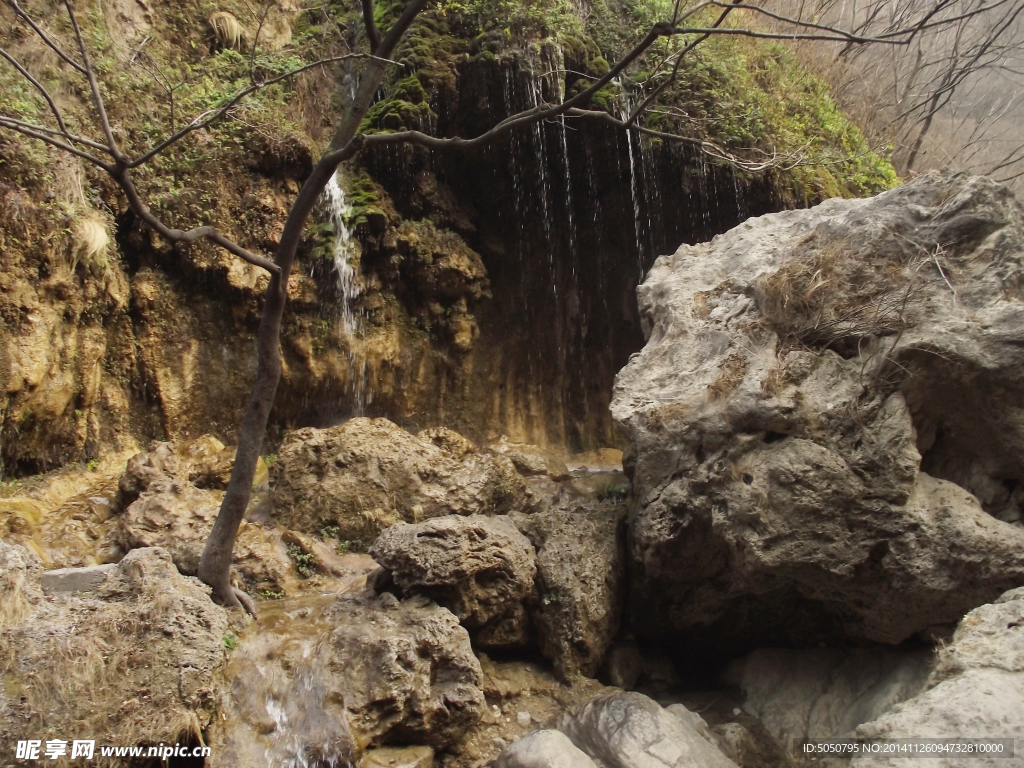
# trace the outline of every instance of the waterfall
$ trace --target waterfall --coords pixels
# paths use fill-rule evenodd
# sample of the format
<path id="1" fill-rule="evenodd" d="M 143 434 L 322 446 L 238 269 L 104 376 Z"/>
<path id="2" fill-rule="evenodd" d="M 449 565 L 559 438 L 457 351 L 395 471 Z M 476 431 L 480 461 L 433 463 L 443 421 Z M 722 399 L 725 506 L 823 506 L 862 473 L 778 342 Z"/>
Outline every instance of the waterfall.
<path id="1" fill-rule="evenodd" d="M 353 306 L 355 300 L 360 294 L 356 271 L 351 263 L 358 258 L 358 248 L 346 223 L 352 213 L 352 206 L 347 200 L 338 178 L 340 171 L 336 171 L 327 184 L 322 197 L 325 210 L 333 228 L 332 255 L 334 273 L 340 299 L 339 321 L 344 335 L 350 344 L 346 354 L 349 364 L 349 383 L 352 393 L 353 415 L 362 415 L 366 406 L 373 400 L 372 392 L 367 392 L 366 381 L 366 361 L 357 359 L 356 338 L 357 323 Z"/>
<path id="2" fill-rule="evenodd" d="M 349 262 L 353 251 L 352 237 L 346 223 L 352 210 L 338 181 L 338 171 L 329 180 L 324 192 L 325 205 L 333 230 L 332 252 L 337 285 L 342 298 L 341 319 L 345 333 L 351 337 L 355 329 L 355 321 L 352 304 L 359 294 L 355 271 Z"/>
<path id="3" fill-rule="evenodd" d="M 645 251 L 643 241 L 643 231 L 641 221 L 641 196 L 640 179 L 637 171 L 634 150 L 634 131 L 626 130 L 630 168 L 630 179 L 634 218 L 634 227 L 637 249 L 639 281 L 643 282 L 644 272 Z M 627 90 L 619 82 L 623 96 L 621 111 L 621 117 L 624 121 L 630 116 L 632 107 Z M 643 156 L 641 151 L 641 166 L 643 163 Z"/>

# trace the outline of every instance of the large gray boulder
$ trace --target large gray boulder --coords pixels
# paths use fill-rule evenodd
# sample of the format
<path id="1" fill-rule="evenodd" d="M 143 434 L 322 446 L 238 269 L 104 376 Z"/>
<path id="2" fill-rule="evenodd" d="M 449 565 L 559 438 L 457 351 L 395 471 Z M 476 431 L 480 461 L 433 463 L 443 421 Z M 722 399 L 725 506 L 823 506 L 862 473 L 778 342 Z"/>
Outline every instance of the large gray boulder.
<path id="1" fill-rule="evenodd" d="M 879 718 L 857 728 L 853 735 L 858 738 L 875 739 L 968 738 L 1015 739 L 1014 758 L 971 759 L 970 766 L 1024 766 L 1024 587 L 1003 594 L 994 603 L 982 606 L 968 613 L 960 623 L 950 643 L 940 651 L 926 690 L 917 696 L 896 706 Z M 914 761 L 923 768 L 958 768 L 966 763 L 961 755 L 951 754 Z M 901 759 L 859 758 L 852 762 L 853 768 L 893 768 L 904 763 Z"/>
<path id="2" fill-rule="evenodd" d="M 703 735 L 692 720 L 668 711 L 646 696 L 631 691 L 599 694 L 585 704 L 566 713 L 559 725 L 559 730 L 566 734 L 576 746 L 601 765 L 611 768 L 736 768 L 735 764 L 722 753 L 708 735 Z"/>
<path id="3" fill-rule="evenodd" d="M 828 201 L 814 208 L 754 218 L 712 241 L 659 258 L 638 292 L 647 345 L 618 375 L 612 413 L 632 444 L 625 460 L 637 503 L 629 535 L 635 572 L 632 622 L 641 635 L 719 643 L 730 637 L 737 648 L 845 637 L 897 643 L 934 625 L 952 625 L 968 611 L 1024 583 L 1024 535 L 1019 518 L 1024 489 L 1024 213 L 1006 188 L 981 178 L 927 175 L 872 199 Z"/>
<path id="4" fill-rule="evenodd" d="M 857 727 L 881 716 L 898 704 L 912 698 L 923 690 L 931 672 L 931 650 L 902 651 L 881 647 L 846 650 L 836 649 L 761 649 L 731 664 L 728 680 L 742 688 L 745 697 L 744 708 L 749 714 L 756 716 L 778 742 L 788 749 L 800 741 L 849 737 Z"/>
<path id="5" fill-rule="evenodd" d="M 415 524 L 397 524 L 383 531 L 370 550 L 371 556 L 389 572 L 397 590 L 404 595 L 418 594 L 427 596 L 453 612 L 482 647 L 504 647 L 524 644 L 528 638 L 528 621 L 524 601 L 532 594 L 537 566 L 533 547 L 506 516 L 489 517 L 475 516 L 446 516 Z"/>
<path id="6" fill-rule="evenodd" d="M 305 428 L 287 434 L 271 470 L 273 516 L 287 528 L 318 534 L 326 527 L 334 527 L 339 538 L 371 544 L 381 530 L 399 521 L 414 523 L 444 515 L 503 514 L 513 511 L 532 511 L 539 504 L 508 458 L 481 454 L 453 433 L 430 430 L 416 437 L 386 419 L 356 418 L 330 429 Z"/>

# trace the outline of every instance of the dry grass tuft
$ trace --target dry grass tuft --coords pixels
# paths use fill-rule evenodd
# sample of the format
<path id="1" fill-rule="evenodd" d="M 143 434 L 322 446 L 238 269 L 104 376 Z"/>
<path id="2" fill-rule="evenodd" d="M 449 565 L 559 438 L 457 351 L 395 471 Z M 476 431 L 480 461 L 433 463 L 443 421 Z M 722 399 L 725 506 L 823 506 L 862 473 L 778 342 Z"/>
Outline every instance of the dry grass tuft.
<path id="1" fill-rule="evenodd" d="M 13 738 L 93 738 L 97 743 L 129 746 L 180 742 L 201 738 L 202 716 L 209 722 L 209 713 L 197 692 L 210 685 L 213 668 L 224 658 L 221 636 L 227 623 L 205 594 L 175 573 L 170 581 L 150 563 L 132 563 L 132 573 L 119 567 L 99 593 L 27 603 L 19 594 L 26 588 L 25 571 L 9 570 L 0 577 L 0 662 L 7 671 L 3 680 L 14 709 L 0 713 L 0 722 Z M 97 757 L 97 766 L 122 765 L 124 761 Z M 55 765 L 71 765 L 66 756 Z"/>
<path id="2" fill-rule="evenodd" d="M 874 269 L 863 258 L 848 250 L 842 242 L 815 249 L 813 235 L 800 244 L 807 247 L 810 255 L 792 259 L 777 271 L 762 278 L 758 285 L 761 312 L 765 323 L 779 335 L 780 354 L 788 348 L 803 347 L 818 351 L 831 349 L 847 359 L 873 350 L 879 338 L 899 334 L 912 323 L 908 309 L 920 285 L 914 281 L 917 270 L 915 265 L 902 266 L 885 263 Z M 766 391 L 781 383 L 765 381 Z"/>
<path id="3" fill-rule="evenodd" d="M 87 214 L 76 219 L 72 226 L 73 241 L 72 256 L 70 271 L 74 272 L 80 262 L 88 267 L 105 265 L 107 251 L 110 241 L 105 222 L 97 215 Z"/>
<path id="4" fill-rule="evenodd" d="M 706 396 L 708 402 L 714 402 L 725 398 L 737 388 L 743 380 L 749 368 L 749 362 L 744 352 L 734 351 L 719 365 L 719 373 L 714 382 L 707 387 Z"/>
<path id="5" fill-rule="evenodd" d="M 237 18 L 229 12 L 223 11 L 218 11 L 211 14 L 207 20 L 214 37 L 214 46 L 220 48 L 228 48 L 240 51 L 245 50 L 248 44 L 248 34 Z"/>

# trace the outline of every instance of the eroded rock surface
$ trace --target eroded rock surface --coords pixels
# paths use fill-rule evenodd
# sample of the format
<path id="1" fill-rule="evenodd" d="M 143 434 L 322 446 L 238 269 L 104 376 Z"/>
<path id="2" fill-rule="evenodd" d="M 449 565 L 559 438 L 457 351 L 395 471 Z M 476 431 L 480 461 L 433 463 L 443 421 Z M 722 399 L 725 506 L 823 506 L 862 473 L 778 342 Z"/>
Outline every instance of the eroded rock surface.
<path id="1" fill-rule="evenodd" d="M 321 598 L 266 611 L 259 624 L 243 637 L 225 672 L 226 683 L 219 696 L 223 718 L 210 735 L 217 766 L 275 766 L 313 754 L 326 763 L 356 759 L 363 748 L 385 744 L 425 745 L 439 750 L 451 745 L 484 715 L 480 665 L 470 647 L 469 636 L 452 613 L 421 598 L 401 602 L 388 593 L 377 598 L 361 595 Z"/>
<path id="2" fill-rule="evenodd" d="M 612 409 L 633 445 L 626 458 L 638 507 L 629 531 L 637 578 L 630 602 L 637 631 L 652 636 L 697 637 L 713 645 L 728 640 L 736 649 L 850 636 L 895 644 L 934 625 L 952 624 L 973 608 L 1024 582 L 1024 533 L 1017 520 L 1024 478 L 1024 299 L 1024 214 L 1007 189 L 985 179 L 928 175 L 870 200 L 830 200 L 816 207 L 755 218 L 701 246 L 687 246 L 659 259 L 638 291 L 647 344 L 618 375 Z"/>
<path id="3" fill-rule="evenodd" d="M 881 717 L 857 728 L 854 735 L 859 738 L 894 739 L 938 738 L 1012 738 L 1016 740 L 1014 758 L 972 759 L 970 765 L 999 766 L 1024 765 L 1021 751 L 1024 747 L 1024 587 L 1004 594 L 991 604 L 984 605 L 968 613 L 960 623 L 950 644 L 940 651 L 926 691 L 897 706 Z M 955 768 L 965 764 L 959 754 L 915 760 L 923 768 Z M 892 768 L 903 762 L 895 759 L 858 759 L 852 762 L 853 767 Z"/>
<path id="4" fill-rule="evenodd" d="M 724 755 L 710 739 L 699 732 L 692 722 L 664 709 L 651 699 L 638 693 L 618 692 L 598 695 L 583 706 L 566 713 L 558 727 L 575 745 L 600 764 L 614 768 L 736 768 L 735 764 Z"/>
<path id="5" fill-rule="evenodd" d="M 475 451 L 452 452 L 453 440 L 450 435 L 413 436 L 386 419 L 355 418 L 342 425 L 328 429 L 303 428 L 287 435 L 272 469 L 274 516 L 287 527 L 316 534 L 329 525 L 338 529 L 341 538 L 370 544 L 385 527 L 400 521 L 412 523 L 444 515 L 501 514 L 532 509 L 538 504 L 509 459 L 484 455 Z"/>
<path id="6" fill-rule="evenodd" d="M 531 608 L 531 616 L 542 653 L 554 663 L 557 672 L 565 678 L 580 673 L 594 678 L 619 627 L 625 587 L 624 528 L 626 505 L 620 502 L 573 498 L 562 501 L 548 510 L 530 515 L 515 516 L 516 522 L 533 543 L 537 553 L 539 601 Z"/>
<path id="7" fill-rule="evenodd" d="M 452 611 L 483 648 L 523 645 L 529 637 L 529 626 L 524 601 L 532 595 L 537 567 L 533 546 L 506 516 L 490 518 L 475 515 L 467 517 L 446 516 L 415 524 L 397 524 L 383 531 L 369 552 L 389 572 L 396 588 L 403 594 L 422 594 Z"/>
<path id="8" fill-rule="evenodd" d="M 210 601 L 208 586 L 179 574 L 166 550 L 151 548 L 130 551 L 110 572 L 102 585 L 90 592 L 43 594 L 40 585 L 41 568 L 38 559 L 22 547 L 0 542 L 0 652 L 5 660 L 4 686 L 0 688 L 0 730 L 12 745 L 18 739 L 94 739 L 100 744 L 176 743 L 182 735 L 208 726 L 214 714 L 213 692 L 214 674 L 224 662 L 224 635 L 230 626 L 227 612 Z"/>

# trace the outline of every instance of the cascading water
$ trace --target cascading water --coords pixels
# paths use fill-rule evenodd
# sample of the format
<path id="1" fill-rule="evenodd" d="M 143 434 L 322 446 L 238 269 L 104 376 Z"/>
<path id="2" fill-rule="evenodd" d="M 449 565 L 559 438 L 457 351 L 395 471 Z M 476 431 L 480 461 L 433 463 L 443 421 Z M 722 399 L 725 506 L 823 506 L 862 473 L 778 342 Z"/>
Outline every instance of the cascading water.
<path id="1" fill-rule="evenodd" d="M 346 222 L 351 215 L 352 210 L 338 181 L 338 172 L 334 172 L 324 191 L 325 206 L 333 231 L 332 253 L 334 269 L 338 288 L 342 298 L 341 311 L 341 321 L 346 334 L 351 336 L 355 329 L 355 321 L 352 304 L 359 294 L 355 272 L 350 263 L 350 259 L 353 249 L 352 237 Z"/>
<path id="2" fill-rule="evenodd" d="M 336 171 L 329 181 L 323 193 L 323 204 L 333 230 L 332 253 L 334 272 L 340 300 L 339 320 L 345 337 L 349 340 L 348 356 L 350 372 L 349 380 L 352 393 L 354 415 L 362 415 L 365 407 L 373 396 L 367 393 L 365 363 L 358 362 L 355 347 L 357 324 L 353 306 L 360 293 L 356 272 L 351 263 L 359 255 L 347 223 L 352 213 L 352 207 L 347 201 Z"/>
<path id="3" fill-rule="evenodd" d="M 637 170 L 636 151 L 633 146 L 640 141 L 634 138 L 634 131 L 626 131 L 630 169 L 630 180 L 634 219 L 634 230 L 636 238 L 639 278 L 642 282 L 644 271 L 645 252 L 643 232 L 641 224 L 641 196 L 640 177 Z M 620 106 L 620 119 L 628 120 L 632 110 L 632 103 L 627 90 L 620 79 L 616 79 L 615 84 L 619 85 L 622 96 Z M 641 166 L 643 162 L 643 155 L 640 151 Z"/>

